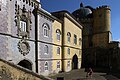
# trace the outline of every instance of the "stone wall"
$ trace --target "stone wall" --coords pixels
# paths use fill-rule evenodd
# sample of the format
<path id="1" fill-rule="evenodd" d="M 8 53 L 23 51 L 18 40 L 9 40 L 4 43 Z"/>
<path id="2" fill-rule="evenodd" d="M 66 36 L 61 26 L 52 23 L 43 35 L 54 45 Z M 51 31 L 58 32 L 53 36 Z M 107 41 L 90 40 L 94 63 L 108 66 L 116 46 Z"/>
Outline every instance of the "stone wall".
<path id="1" fill-rule="evenodd" d="M 41 75 L 38 75 L 38 74 L 31 71 L 18 66 L 13 64 L 14 63 L 10 63 L 1 59 L 0 60 L 0 80 L 52 80 L 52 79 L 45 77 Z"/>

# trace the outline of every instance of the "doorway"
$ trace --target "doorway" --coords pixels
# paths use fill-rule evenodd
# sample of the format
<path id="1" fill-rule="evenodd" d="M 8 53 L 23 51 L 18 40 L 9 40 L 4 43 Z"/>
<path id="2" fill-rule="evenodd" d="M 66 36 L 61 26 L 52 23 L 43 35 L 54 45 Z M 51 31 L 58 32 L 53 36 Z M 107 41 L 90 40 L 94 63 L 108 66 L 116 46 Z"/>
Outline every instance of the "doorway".
<path id="1" fill-rule="evenodd" d="M 32 70 L 32 64 L 27 60 L 23 60 L 19 62 L 18 65 L 19 65 L 30 70 Z"/>
<path id="2" fill-rule="evenodd" d="M 72 69 L 78 69 L 78 58 L 76 54 L 75 54 L 72 59 Z"/>

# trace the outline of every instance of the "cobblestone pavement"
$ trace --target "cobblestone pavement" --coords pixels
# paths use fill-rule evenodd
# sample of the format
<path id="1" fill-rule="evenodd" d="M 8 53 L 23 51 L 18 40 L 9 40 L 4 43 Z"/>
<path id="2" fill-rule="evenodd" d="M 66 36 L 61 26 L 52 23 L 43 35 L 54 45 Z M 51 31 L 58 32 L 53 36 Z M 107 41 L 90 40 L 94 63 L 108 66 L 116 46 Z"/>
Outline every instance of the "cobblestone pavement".
<path id="1" fill-rule="evenodd" d="M 94 72 L 92 78 L 86 78 L 86 72 L 83 71 L 85 70 L 73 70 L 69 72 L 60 73 L 56 75 L 50 77 L 56 80 L 62 80 L 63 76 L 64 78 L 64 80 L 120 80 L 120 79 L 119 79 L 116 77 L 112 75 L 108 75 L 105 73 L 100 73 Z M 62 79 L 57 79 L 57 78 L 61 78 Z"/>

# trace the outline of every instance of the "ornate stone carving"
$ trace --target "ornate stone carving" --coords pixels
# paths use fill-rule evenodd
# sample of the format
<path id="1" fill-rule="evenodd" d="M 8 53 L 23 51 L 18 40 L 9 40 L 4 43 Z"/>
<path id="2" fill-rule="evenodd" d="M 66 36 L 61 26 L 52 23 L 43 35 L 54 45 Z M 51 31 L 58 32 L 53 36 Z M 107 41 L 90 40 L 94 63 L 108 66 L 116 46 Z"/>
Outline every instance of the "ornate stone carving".
<path id="1" fill-rule="evenodd" d="M 19 40 L 18 47 L 18 48 L 21 53 L 22 55 L 23 53 L 23 56 L 27 55 L 29 53 L 30 49 L 29 43 L 25 40 L 21 40 L 20 42 Z"/>
<path id="2" fill-rule="evenodd" d="M 21 35 L 21 38 L 29 38 L 30 37 L 31 23 L 32 25 L 31 16 L 31 8 L 30 10 L 26 10 L 25 6 L 24 4 L 22 10 L 19 5 L 18 5 L 16 1 L 15 8 L 15 12 L 16 16 L 15 17 L 15 23 L 18 28 L 17 32 L 19 33 L 17 34 L 20 38 Z M 21 28 L 20 21 L 24 21 L 26 24 L 26 31 L 22 31 Z"/>

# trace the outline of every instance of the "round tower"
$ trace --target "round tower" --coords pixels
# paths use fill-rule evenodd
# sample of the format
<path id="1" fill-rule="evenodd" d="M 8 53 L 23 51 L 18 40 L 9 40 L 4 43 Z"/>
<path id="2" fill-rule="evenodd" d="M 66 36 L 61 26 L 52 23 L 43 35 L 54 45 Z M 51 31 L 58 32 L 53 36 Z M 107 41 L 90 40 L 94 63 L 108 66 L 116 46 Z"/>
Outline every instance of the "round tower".
<path id="1" fill-rule="evenodd" d="M 93 20 L 94 33 L 98 33 L 110 31 L 110 25 L 111 27 L 110 23 L 111 25 L 110 18 L 110 11 L 111 11 L 109 6 L 103 6 L 96 8 L 93 12 L 93 18 L 94 22 Z"/>

